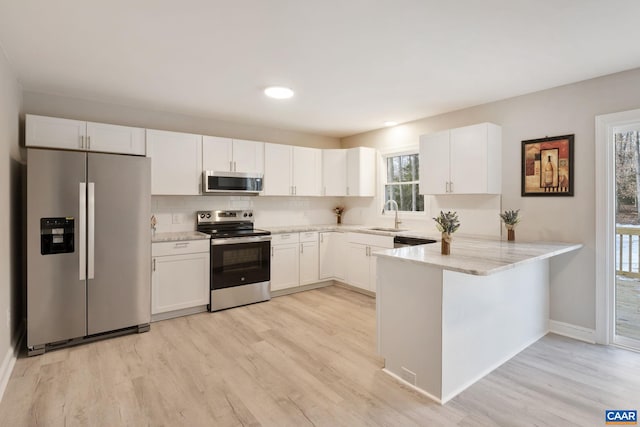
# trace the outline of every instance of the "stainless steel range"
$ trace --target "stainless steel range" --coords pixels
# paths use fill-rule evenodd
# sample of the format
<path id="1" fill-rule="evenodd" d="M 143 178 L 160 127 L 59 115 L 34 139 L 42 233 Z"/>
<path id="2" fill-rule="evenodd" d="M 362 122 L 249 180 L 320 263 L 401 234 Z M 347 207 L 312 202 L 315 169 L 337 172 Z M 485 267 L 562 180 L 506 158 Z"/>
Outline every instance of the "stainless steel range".
<path id="1" fill-rule="evenodd" d="M 211 251 L 210 298 L 209 311 L 215 311 L 248 304 L 270 300 L 270 264 L 271 236 L 269 231 L 254 229 L 253 224 L 253 212 L 249 210 L 230 210 L 228 211 L 197 211 L 197 230 L 211 235 Z"/>

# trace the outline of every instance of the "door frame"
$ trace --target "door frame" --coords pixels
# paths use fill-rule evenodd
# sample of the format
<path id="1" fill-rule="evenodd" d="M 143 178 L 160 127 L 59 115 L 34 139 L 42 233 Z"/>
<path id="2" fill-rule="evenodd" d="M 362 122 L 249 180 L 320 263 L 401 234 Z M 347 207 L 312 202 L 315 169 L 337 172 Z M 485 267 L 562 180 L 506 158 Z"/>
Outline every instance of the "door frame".
<path id="1" fill-rule="evenodd" d="M 615 331 L 615 213 L 613 208 L 615 200 L 615 169 L 614 130 L 635 123 L 640 123 L 640 109 L 626 111 L 596 116 L 595 121 L 595 175 L 596 203 L 595 207 L 596 221 L 596 342 L 600 344 L 610 344 L 625 345 L 625 337 L 616 337 Z"/>

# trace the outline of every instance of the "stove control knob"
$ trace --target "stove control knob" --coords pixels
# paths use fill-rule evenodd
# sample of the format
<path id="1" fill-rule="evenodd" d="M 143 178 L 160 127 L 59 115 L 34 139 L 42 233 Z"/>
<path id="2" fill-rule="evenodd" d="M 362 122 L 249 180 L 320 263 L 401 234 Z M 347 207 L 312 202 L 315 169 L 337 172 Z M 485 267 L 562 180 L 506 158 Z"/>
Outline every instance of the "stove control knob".
<path id="1" fill-rule="evenodd" d="M 211 213 L 207 213 L 206 216 L 206 218 L 211 218 Z"/>
<path id="2" fill-rule="evenodd" d="M 245 212 L 243 215 L 245 218 L 249 215 Z"/>
<path id="3" fill-rule="evenodd" d="M 249 217 L 252 217 L 254 215 L 251 213 L 249 213 Z"/>
<path id="4" fill-rule="evenodd" d="M 204 218 L 205 216 L 204 212 L 203 214 L 202 212 L 199 216 L 201 217 L 199 218 Z"/>

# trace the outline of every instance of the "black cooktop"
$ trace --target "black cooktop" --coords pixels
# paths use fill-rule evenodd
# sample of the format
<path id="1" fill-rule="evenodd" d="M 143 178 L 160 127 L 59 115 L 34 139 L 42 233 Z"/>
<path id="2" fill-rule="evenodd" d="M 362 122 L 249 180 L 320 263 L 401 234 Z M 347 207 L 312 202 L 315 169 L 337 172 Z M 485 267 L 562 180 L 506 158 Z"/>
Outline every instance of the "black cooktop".
<path id="1" fill-rule="evenodd" d="M 226 230 L 219 230 L 215 229 L 213 230 L 197 230 L 205 233 L 210 234 L 212 239 L 225 238 L 241 237 L 260 236 L 264 236 L 272 234 L 270 231 L 256 229 Z"/>

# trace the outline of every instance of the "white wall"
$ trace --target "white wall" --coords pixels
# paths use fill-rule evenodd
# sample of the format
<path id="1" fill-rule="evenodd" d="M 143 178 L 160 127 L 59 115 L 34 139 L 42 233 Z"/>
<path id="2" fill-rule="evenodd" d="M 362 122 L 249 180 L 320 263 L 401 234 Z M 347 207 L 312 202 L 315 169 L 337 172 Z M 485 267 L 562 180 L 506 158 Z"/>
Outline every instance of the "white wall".
<path id="1" fill-rule="evenodd" d="M 502 159 L 502 204 L 504 208 L 521 209 L 523 219 L 517 230 L 517 240 L 551 240 L 583 243 L 585 247 L 579 251 L 556 258 L 551 262 L 551 319 L 588 328 L 595 329 L 595 184 L 594 165 L 595 137 L 594 120 L 597 115 L 640 108 L 640 68 L 620 73 L 504 100 L 412 122 L 395 127 L 356 135 L 342 140 L 343 147 L 366 145 L 386 149 L 396 146 L 405 146 L 417 143 L 419 135 L 445 129 L 483 122 L 492 122 L 502 126 L 503 148 Z M 575 197 L 520 197 L 521 141 L 565 134 L 575 134 Z"/>
<path id="2" fill-rule="evenodd" d="M 148 109 L 136 108 L 56 95 L 24 91 L 24 111 L 29 114 L 34 114 L 139 127 L 233 138 L 321 148 L 340 148 L 340 140 L 335 138 L 289 131 L 259 126 L 245 125 L 217 120 L 210 118 L 189 116 L 168 112 L 154 110 L 151 104 Z"/>
<path id="3" fill-rule="evenodd" d="M 21 87 L 12 72 L 3 52 L 0 48 L 0 209 L 0 250 L 0 398 L 4 388 L 5 375 L 9 374 L 14 352 L 14 346 L 21 332 L 24 296 L 24 278 L 23 269 L 24 263 L 22 239 L 22 194 L 23 182 L 21 177 L 22 171 L 22 158 L 19 143 L 19 116 L 22 102 Z"/>

